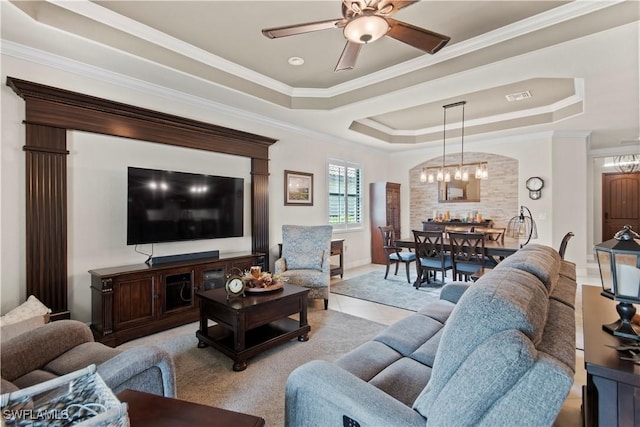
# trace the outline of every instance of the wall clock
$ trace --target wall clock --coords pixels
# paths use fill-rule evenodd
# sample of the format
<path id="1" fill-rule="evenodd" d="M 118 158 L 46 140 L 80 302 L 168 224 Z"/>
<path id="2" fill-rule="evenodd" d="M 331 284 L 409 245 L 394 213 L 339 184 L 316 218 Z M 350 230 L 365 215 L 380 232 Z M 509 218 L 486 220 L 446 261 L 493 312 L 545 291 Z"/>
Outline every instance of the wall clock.
<path id="1" fill-rule="evenodd" d="M 526 186 L 529 191 L 529 196 L 532 200 L 536 200 L 540 199 L 541 195 L 541 190 L 544 186 L 544 180 L 539 177 L 530 177 L 526 182 Z"/>

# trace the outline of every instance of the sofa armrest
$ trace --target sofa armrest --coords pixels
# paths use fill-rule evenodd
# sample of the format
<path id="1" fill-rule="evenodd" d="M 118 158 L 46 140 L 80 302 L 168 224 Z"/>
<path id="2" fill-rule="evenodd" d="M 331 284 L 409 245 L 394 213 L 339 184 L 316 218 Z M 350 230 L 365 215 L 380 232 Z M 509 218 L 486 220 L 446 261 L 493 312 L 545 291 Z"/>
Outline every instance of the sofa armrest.
<path id="1" fill-rule="evenodd" d="M 395 425 L 424 427 L 427 421 L 417 412 L 370 384 L 358 378 L 340 367 L 325 361 L 315 360 L 298 367 L 288 377 L 286 388 L 285 413 L 285 425 L 292 427 L 315 425 L 344 425 L 343 416 L 347 416 L 363 426 L 371 425 L 390 426 Z"/>
<path id="2" fill-rule="evenodd" d="M 175 368 L 171 355 L 167 351 L 155 346 L 143 346 L 128 349 L 99 365 L 97 371 L 108 386 L 116 394 L 126 389 L 131 389 L 169 397 L 176 397 Z"/>
<path id="3" fill-rule="evenodd" d="M 12 381 L 34 370 L 41 368 L 54 359 L 81 344 L 94 341 L 92 333 L 87 325 L 81 322 L 73 320 L 61 320 L 46 324 L 30 331 L 25 332 L 13 338 L 3 341 L 0 356 L 1 377 L 7 380 Z"/>
<path id="4" fill-rule="evenodd" d="M 471 286 L 471 282 L 453 282 L 445 285 L 442 289 L 440 295 L 440 299 L 449 301 L 455 304 L 458 302 L 464 292 Z"/>

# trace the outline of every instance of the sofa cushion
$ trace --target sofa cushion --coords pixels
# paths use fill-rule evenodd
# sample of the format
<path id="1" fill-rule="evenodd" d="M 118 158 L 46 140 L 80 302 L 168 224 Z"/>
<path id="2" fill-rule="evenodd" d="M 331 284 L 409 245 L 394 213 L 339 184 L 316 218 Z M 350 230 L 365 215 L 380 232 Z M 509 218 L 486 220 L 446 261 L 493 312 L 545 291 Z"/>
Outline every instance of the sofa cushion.
<path id="1" fill-rule="evenodd" d="M 556 286 L 553 292 L 550 296 L 551 299 L 558 301 L 572 308 L 575 308 L 575 299 L 576 291 L 575 280 L 572 280 L 565 276 L 560 275 L 558 281 L 558 286 Z"/>
<path id="2" fill-rule="evenodd" d="M 569 261 L 563 260 L 560 264 L 560 275 L 564 277 L 568 278 L 574 281 L 576 280 L 576 267 L 575 263 Z"/>
<path id="3" fill-rule="evenodd" d="M 33 385 L 57 378 L 58 376 L 50 372 L 40 369 L 36 369 L 12 381 L 14 385 L 21 389 L 29 387 Z"/>
<path id="4" fill-rule="evenodd" d="M 433 369 L 431 381 L 414 403 L 413 408 L 427 418 L 427 426 L 468 425 L 475 425 L 496 401 L 518 382 L 518 381 L 535 363 L 537 351 L 527 336 L 516 330 L 507 330 L 492 336 L 473 350 L 462 364 L 441 387 L 431 387 L 438 374 L 438 366 Z"/>
<path id="5" fill-rule="evenodd" d="M 369 381 L 388 366 L 402 357 L 402 355 L 388 346 L 378 341 L 367 341 L 356 348 L 337 359 L 335 363 L 342 368 L 365 381 Z"/>
<path id="6" fill-rule="evenodd" d="M 315 270 L 322 270 L 324 258 L 328 255 L 332 231 L 332 226 L 308 226 L 282 225 L 282 237 L 283 241 L 282 250 L 282 256 L 286 261 L 286 270 L 308 269 Z"/>
<path id="7" fill-rule="evenodd" d="M 542 340 L 537 347 L 539 351 L 551 354 L 570 369 L 575 372 L 575 362 L 576 356 L 575 349 L 575 332 L 576 328 L 575 321 L 575 311 L 573 307 L 553 299 L 548 303 L 550 304 L 549 313 Z"/>
<path id="8" fill-rule="evenodd" d="M 2 378 L 1 380 L 0 378 L 0 394 L 5 394 L 13 392 L 19 390 L 19 388 L 14 384 Z"/>
<path id="9" fill-rule="evenodd" d="M 107 346 L 101 343 L 95 342 L 86 342 L 71 349 L 58 357 L 47 364 L 44 368 L 46 370 L 60 376 L 85 368 L 92 364 L 99 365 L 121 353 L 122 351 Z"/>
<path id="10" fill-rule="evenodd" d="M 403 357 L 390 365 L 373 378 L 370 383 L 406 405 L 410 407 L 425 387 L 429 381 L 431 376 L 432 368 L 421 363 L 409 357 Z"/>
<path id="11" fill-rule="evenodd" d="M 434 337 L 443 327 L 443 322 L 426 315 L 418 313 L 405 318 L 398 321 L 372 339 L 385 344 L 404 356 L 409 356 Z M 429 304 L 437 308 L 438 304 Z"/>
<path id="12" fill-rule="evenodd" d="M 494 269 L 511 268 L 516 268 L 530 273 L 536 276 L 545 286 L 549 293 L 553 291 L 552 287 L 555 283 L 560 270 L 561 258 L 557 251 L 551 247 L 535 244 L 531 244 L 522 248 L 498 264 Z"/>

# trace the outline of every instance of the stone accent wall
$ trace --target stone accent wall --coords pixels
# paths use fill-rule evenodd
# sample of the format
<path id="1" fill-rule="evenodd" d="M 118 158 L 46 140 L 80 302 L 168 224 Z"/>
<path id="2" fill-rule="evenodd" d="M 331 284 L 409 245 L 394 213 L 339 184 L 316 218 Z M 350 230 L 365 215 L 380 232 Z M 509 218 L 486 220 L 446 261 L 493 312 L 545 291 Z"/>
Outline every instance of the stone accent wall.
<path id="1" fill-rule="evenodd" d="M 480 182 L 480 202 L 438 202 L 438 183 L 420 183 L 420 174 L 423 167 L 437 167 L 442 165 L 442 156 L 427 161 L 416 166 L 409 171 L 410 199 L 410 229 L 422 230 L 422 222 L 432 217 L 434 210 L 441 212 L 449 211 L 451 218 L 462 218 L 470 211 L 477 211 L 485 218 L 492 219 L 496 227 L 506 227 L 510 219 L 519 213 L 518 196 L 518 160 L 508 157 L 484 153 L 464 152 L 465 163 L 482 162 L 488 162 L 489 179 Z M 446 165 L 459 163 L 460 153 L 447 155 L 444 162 Z"/>

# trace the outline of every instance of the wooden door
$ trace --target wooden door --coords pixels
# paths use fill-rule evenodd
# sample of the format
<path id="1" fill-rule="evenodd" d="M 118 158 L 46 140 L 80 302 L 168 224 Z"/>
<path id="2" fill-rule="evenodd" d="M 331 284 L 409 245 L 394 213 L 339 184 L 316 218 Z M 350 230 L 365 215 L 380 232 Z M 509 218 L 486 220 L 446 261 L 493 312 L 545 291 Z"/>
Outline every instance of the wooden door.
<path id="1" fill-rule="evenodd" d="M 630 225 L 636 232 L 640 232 L 640 172 L 632 173 L 607 173 L 603 174 L 602 196 L 603 204 L 603 212 L 602 241 L 606 241 L 614 237 L 615 233 L 620 230 L 626 225 Z"/>

